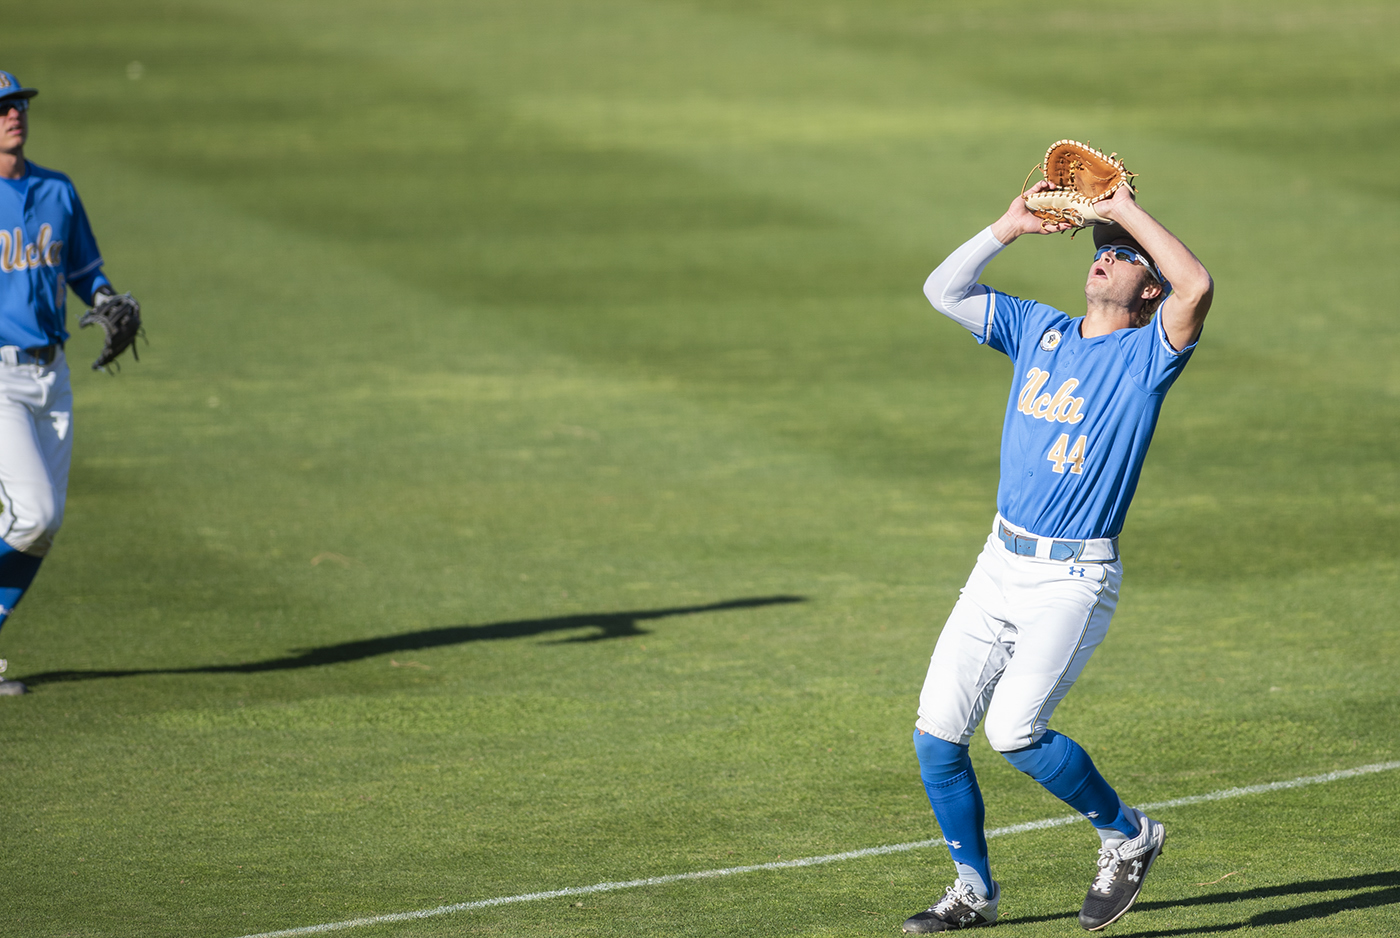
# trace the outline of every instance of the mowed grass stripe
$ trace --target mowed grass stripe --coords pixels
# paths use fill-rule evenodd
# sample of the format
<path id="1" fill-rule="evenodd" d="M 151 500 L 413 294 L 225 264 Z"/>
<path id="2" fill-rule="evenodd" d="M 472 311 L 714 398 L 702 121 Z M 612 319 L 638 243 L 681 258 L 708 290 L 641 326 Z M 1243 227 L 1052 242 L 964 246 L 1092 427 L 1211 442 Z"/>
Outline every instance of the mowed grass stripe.
<path id="1" fill-rule="evenodd" d="M 687 881 L 725 877 L 749 873 L 806 867 L 940 846 L 946 843 L 942 837 L 919 841 L 866 848 L 839 853 L 758 864 L 698 871 L 617 882 L 611 882 L 467 902 L 408 912 L 388 914 L 242 936 L 239 938 L 283 938 L 423 919 L 504 905 L 592 894 Z M 1282 781 L 1223 789 L 1212 792 L 1138 805 L 1138 809 L 1146 811 L 1185 806 L 1328 783 L 1355 777 L 1400 769 L 1400 760 Z M 1084 820 L 1081 815 L 1050 818 L 992 829 L 985 834 L 989 839 L 1063 826 Z"/>

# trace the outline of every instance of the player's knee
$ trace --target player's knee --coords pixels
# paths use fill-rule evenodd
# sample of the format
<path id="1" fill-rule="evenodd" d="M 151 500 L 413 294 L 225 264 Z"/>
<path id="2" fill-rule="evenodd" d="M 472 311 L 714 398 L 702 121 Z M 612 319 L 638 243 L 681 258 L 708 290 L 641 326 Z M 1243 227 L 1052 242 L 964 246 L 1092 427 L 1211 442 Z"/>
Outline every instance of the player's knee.
<path id="1" fill-rule="evenodd" d="M 1002 751 L 1002 754 L 1011 765 L 1037 781 L 1044 782 L 1053 778 L 1063 767 L 1069 755 L 1068 746 L 1072 744 L 1070 740 L 1048 729 L 1037 741 L 1015 750 Z"/>
<path id="2" fill-rule="evenodd" d="M 920 730 L 916 730 L 913 739 L 917 758 L 920 764 L 921 774 L 926 784 L 943 782 L 966 771 L 970 763 L 967 746 L 950 742 Z"/>
<path id="3" fill-rule="evenodd" d="M 45 556 L 49 551 L 57 534 L 62 522 L 62 517 L 60 513 L 49 521 L 27 549 L 26 553 L 36 556 Z"/>
<path id="4" fill-rule="evenodd" d="M 4 541 L 17 550 L 39 556 L 46 554 L 62 524 L 63 516 L 62 505 L 49 493 L 40 493 L 29 496 L 22 504 L 15 504 L 13 521 Z"/>
<path id="5" fill-rule="evenodd" d="M 993 749 L 1003 754 L 1023 749 L 1032 743 L 1033 728 L 1030 723 L 1019 719 L 1013 722 L 1002 719 L 996 719 L 993 715 L 989 715 L 984 727 L 987 738 Z"/>

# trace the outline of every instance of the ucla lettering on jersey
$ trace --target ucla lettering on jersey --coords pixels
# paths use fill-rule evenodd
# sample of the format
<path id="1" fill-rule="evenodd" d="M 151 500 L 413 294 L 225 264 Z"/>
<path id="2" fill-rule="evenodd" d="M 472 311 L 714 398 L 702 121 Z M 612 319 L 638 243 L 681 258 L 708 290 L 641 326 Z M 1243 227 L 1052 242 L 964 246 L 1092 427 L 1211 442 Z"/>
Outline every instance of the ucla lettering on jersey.
<path id="1" fill-rule="evenodd" d="M 0 230 L 0 271 L 7 273 L 42 266 L 56 267 L 61 264 L 63 241 L 52 239 L 53 229 L 49 223 L 40 224 L 37 241 L 25 244 L 23 229 L 17 227 L 12 231 Z"/>
<path id="2" fill-rule="evenodd" d="M 1037 394 L 1050 378 L 1049 372 L 1033 367 L 1029 371 L 1018 400 L 1017 408 L 1019 412 L 1035 418 L 1055 422 L 1077 424 L 1085 418 L 1081 412 L 1085 399 L 1072 394 L 1080 382 L 1075 378 L 1066 379 L 1053 394 Z"/>
<path id="3" fill-rule="evenodd" d="M 102 260 L 85 212 L 72 182 L 64 175 L 29 162 L 23 179 L 0 181 L 0 346 L 39 347 L 66 341 L 66 290 L 70 284 L 83 299 L 89 299 L 97 288 L 109 283 L 102 273 Z"/>

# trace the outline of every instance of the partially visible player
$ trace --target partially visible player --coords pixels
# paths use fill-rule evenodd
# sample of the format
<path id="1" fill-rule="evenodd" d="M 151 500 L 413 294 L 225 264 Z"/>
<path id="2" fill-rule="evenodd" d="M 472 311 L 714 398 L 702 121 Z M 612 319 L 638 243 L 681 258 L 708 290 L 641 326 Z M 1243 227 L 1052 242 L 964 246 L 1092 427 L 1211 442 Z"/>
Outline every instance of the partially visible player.
<path id="1" fill-rule="evenodd" d="M 0 71 L 0 627 L 12 612 L 34 578 L 62 522 L 72 447 L 70 378 L 63 349 L 68 336 L 66 329 L 66 294 L 69 287 L 87 303 L 97 306 L 116 293 L 102 271 L 102 259 L 77 192 L 67 176 L 27 161 L 23 153 L 28 134 L 28 107 L 37 90 L 24 87 L 10 72 Z M 26 689 L 21 682 L 0 678 L 0 695 L 23 694 Z M 7 663 L 0 658 L 0 673 Z"/>
<path id="2" fill-rule="evenodd" d="M 929 277 L 924 291 L 935 307 L 1012 360 L 1014 375 L 1004 420 L 997 516 L 977 563 L 936 644 L 920 699 L 914 739 L 922 780 L 958 872 L 942 900 L 904 922 L 908 934 L 995 925 L 1002 891 L 990 873 L 982 799 L 967 751 L 973 732 L 984 719 L 987 739 L 1009 762 L 1089 819 L 1100 835 L 1099 866 L 1079 915 L 1082 927 L 1095 931 L 1117 920 L 1132 906 L 1165 840 L 1165 826 L 1124 803 L 1078 744 L 1048 727 L 1052 715 L 1108 632 L 1122 577 L 1118 539 L 1165 396 L 1191 356 L 1213 298 L 1214 282 L 1198 259 L 1135 201 L 1125 186 L 1095 208 L 1116 224 L 1095 227 L 1096 250 L 1085 285 L 1086 313 L 1077 319 L 1049 306 L 1000 293 L 978 283 L 986 264 L 1020 235 L 1049 233 L 1018 196 L 1001 218 L 950 255 Z"/>

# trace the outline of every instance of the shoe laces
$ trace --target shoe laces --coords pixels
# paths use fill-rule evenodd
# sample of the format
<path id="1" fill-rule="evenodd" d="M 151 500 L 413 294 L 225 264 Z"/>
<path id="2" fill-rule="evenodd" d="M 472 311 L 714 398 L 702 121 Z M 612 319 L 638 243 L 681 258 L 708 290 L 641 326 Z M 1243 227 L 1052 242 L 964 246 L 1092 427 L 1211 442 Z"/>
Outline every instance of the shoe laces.
<path id="1" fill-rule="evenodd" d="M 1119 852 L 1115 847 L 1102 847 L 1099 853 L 1098 864 L 1098 871 L 1092 889 L 1101 893 L 1107 894 L 1110 890 L 1121 859 Z"/>
<path id="2" fill-rule="evenodd" d="M 938 914 L 943 914 L 947 913 L 960 903 L 971 907 L 975 900 L 975 895 L 971 887 L 965 882 L 959 880 L 946 889 L 944 898 L 933 907 L 933 911 Z"/>

